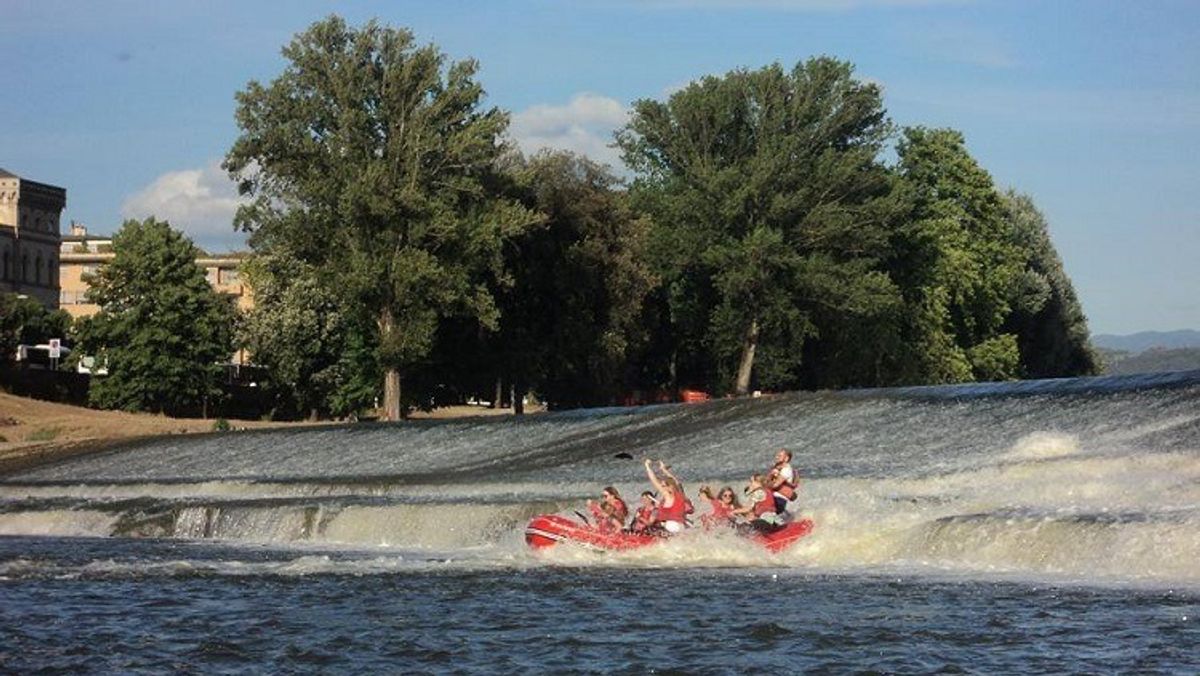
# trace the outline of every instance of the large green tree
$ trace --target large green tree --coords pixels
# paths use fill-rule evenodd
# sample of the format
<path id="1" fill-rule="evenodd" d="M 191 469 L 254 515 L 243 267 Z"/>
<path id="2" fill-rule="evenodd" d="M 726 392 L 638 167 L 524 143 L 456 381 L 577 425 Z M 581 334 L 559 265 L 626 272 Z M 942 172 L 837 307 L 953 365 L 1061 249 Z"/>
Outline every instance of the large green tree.
<path id="1" fill-rule="evenodd" d="M 1021 298 L 1020 282 L 1026 259 L 1002 197 L 990 176 L 967 151 L 963 135 L 953 129 L 907 128 L 898 146 L 900 178 L 911 208 L 903 225 L 895 232 L 891 274 L 904 293 L 908 308 L 904 329 L 905 343 L 912 351 L 902 364 L 909 371 L 901 380 L 920 383 L 964 382 L 980 379 L 1008 379 L 1020 376 L 1020 358 L 1015 334 L 1005 331 L 1005 321 Z"/>
<path id="2" fill-rule="evenodd" d="M 79 323 L 79 347 L 86 353 L 107 358 L 108 376 L 93 379 L 88 396 L 93 405 L 103 408 L 185 414 L 201 411 L 220 394 L 222 366 L 233 352 L 232 333 L 233 310 L 231 300 L 215 292 L 195 262 L 198 250 L 182 233 L 151 217 L 143 221 L 127 220 L 113 238 L 114 258 L 85 280 L 91 285 L 86 298 L 100 307 L 98 314 Z"/>
<path id="3" fill-rule="evenodd" d="M 253 202 L 240 210 L 237 223 L 252 232 L 251 245 L 258 252 L 280 252 L 312 266 L 325 284 L 371 315 L 377 326 L 376 356 L 384 371 L 384 416 L 394 420 L 402 415 L 401 386 L 403 374 L 429 356 L 440 320 L 449 315 L 469 316 L 486 327 L 494 327 L 499 313 L 486 281 L 503 277 L 502 244 L 535 220 L 515 202 L 498 198 L 491 188 L 496 159 L 505 151 L 500 140 L 509 119 L 501 110 L 481 107 L 484 91 L 475 79 L 475 61 L 450 62 L 434 45 L 418 45 L 409 31 L 368 23 L 360 28 L 349 27 L 341 18 L 331 17 L 313 25 L 282 48 L 287 64 L 282 74 L 266 85 L 251 81 L 238 95 L 237 121 L 241 131 L 224 164 Z"/>
<path id="4" fill-rule="evenodd" d="M 1036 378 L 1093 375 L 1101 371 L 1100 361 L 1090 343 L 1090 334 L 1085 315 L 1049 234 L 1048 224 L 1030 196 L 1010 191 L 1004 195 L 1004 205 L 1019 245 L 1026 254 L 1026 263 L 1018 282 L 1018 302 L 1006 321 L 1005 329 L 1016 335 L 1021 357 L 1022 376 Z"/>
<path id="5" fill-rule="evenodd" d="M 541 225 L 514 241 L 505 256 L 514 283 L 499 293 L 502 312 L 499 331 L 492 337 L 499 360 L 518 394 L 532 387 L 542 398 L 559 407 L 611 402 L 623 384 L 625 366 L 642 337 L 639 322 L 643 299 L 655 282 L 643 253 L 649 224 L 630 209 L 626 195 L 618 189 L 618 179 L 607 169 L 587 159 L 564 152 L 544 152 L 513 168 L 518 190 L 528 208 L 544 215 Z"/>
<path id="6" fill-rule="evenodd" d="M 885 197 L 889 189 L 889 175 L 877 158 L 890 132 L 878 86 L 855 78 L 850 64 L 830 58 L 815 58 L 787 70 L 777 64 L 757 70 L 738 70 L 693 82 L 664 101 L 635 101 L 631 122 L 617 137 L 627 163 L 638 174 L 632 188 L 638 207 L 651 215 L 656 225 L 649 248 L 665 287 L 661 296 L 669 310 L 676 378 L 686 384 L 702 383 L 745 394 L 753 381 L 764 387 L 795 386 L 805 340 L 820 333 L 814 316 L 829 310 L 857 316 L 873 316 L 898 302 L 895 287 L 877 265 L 887 245 Z"/>

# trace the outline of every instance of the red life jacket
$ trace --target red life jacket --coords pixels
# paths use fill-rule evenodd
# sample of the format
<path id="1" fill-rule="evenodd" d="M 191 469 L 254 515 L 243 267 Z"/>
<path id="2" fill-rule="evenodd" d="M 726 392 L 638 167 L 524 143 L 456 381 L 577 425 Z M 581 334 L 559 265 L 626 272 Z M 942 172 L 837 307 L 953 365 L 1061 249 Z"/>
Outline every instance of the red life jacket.
<path id="1" fill-rule="evenodd" d="M 710 499 L 710 505 L 713 518 L 726 518 L 730 517 L 733 510 L 734 509 L 732 505 L 728 505 L 717 499 Z"/>
<path id="2" fill-rule="evenodd" d="M 613 504 L 614 511 L 613 515 L 624 523 L 627 519 L 629 514 L 627 505 L 622 499 L 616 498 Z"/>
<path id="3" fill-rule="evenodd" d="M 765 498 L 755 503 L 753 511 L 757 518 L 769 513 L 775 513 L 776 509 L 773 491 L 764 489 Z"/>
<path id="4" fill-rule="evenodd" d="M 643 529 L 653 524 L 656 520 L 656 507 L 639 507 L 635 516 L 634 526 L 635 530 L 639 529 Z"/>
<path id="5" fill-rule="evenodd" d="M 784 482 L 777 488 L 773 491 L 781 495 L 789 501 L 794 501 L 797 496 L 798 479 L 796 479 L 797 473 L 793 467 L 792 475 L 794 480 Z M 774 474 L 781 468 L 778 464 L 772 470 Z"/>
<path id="6" fill-rule="evenodd" d="M 658 514 L 658 521 L 675 521 L 681 523 L 686 523 L 686 516 L 689 504 L 684 496 L 680 495 L 676 495 L 672 504 L 668 507 L 664 506 L 660 503 Z"/>

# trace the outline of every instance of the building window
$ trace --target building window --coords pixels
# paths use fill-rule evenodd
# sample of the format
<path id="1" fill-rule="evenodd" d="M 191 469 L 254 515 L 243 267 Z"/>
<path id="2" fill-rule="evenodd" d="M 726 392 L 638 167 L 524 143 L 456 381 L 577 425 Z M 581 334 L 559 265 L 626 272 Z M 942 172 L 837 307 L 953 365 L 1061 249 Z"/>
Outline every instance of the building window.
<path id="1" fill-rule="evenodd" d="M 9 280 L 11 272 L 11 253 L 6 249 L 3 253 L 2 259 L 0 259 L 0 279 Z"/>
<path id="2" fill-rule="evenodd" d="M 223 269 L 221 272 L 221 284 L 230 285 L 239 283 L 239 271 L 236 269 Z"/>
<path id="3" fill-rule="evenodd" d="M 28 254 L 23 253 L 21 259 L 20 281 L 25 282 L 31 281 L 30 278 L 29 261 Z"/>
<path id="4" fill-rule="evenodd" d="M 218 268 L 212 267 L 214 268 L 206 268 L 206 279 L 210 285 L 215 286 L 219 283 L 218 278 Z"/>
<path id="5" fill-rule="evenodd" d="M 40 253 L 36 256 L 35 267 L 35 283 L 39 285 L 43 285 L 44 270 L 43 263 L 43 259 Z"/>

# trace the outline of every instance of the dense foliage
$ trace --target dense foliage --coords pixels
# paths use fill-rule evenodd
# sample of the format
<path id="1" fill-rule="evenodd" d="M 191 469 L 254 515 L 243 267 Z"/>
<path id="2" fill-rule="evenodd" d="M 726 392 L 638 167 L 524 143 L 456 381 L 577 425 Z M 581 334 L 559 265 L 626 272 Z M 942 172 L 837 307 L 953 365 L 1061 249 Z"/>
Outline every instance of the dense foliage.
<path id="1" fill-rule="evenodd" d="M 260 254 L 243 263 L 242 273 L 255 294 L 255 307 L 241 317 L 237 332 L 240 343 L 270 375 L 262 385 L 272 391 L 276 417 L 300 417 L 346 416 L 374 405 L 379 377 L 379 369 L 372 348 L 375 326 L 363 312 L 357 312 L 329 285 L 323 283 L 316 268 L 285 255 Z"/>
<path id="2" fill-rule="evenodd" d="M 225 163 L 252 202 L 241 210 L 236 224 L 252 232 L 246 274 L 255 291 L 256 307 L 240 324 L 239 337 L 269 372 L 281 415 L 339 415 L 356 411 L 383 395 L 387 418 L 406 406 L 428 407 L 474 397 L 494 400 L 531 393 L 555 406 L 594 405 L 686 387 L 737 395 L 755 389 L 828 388 L 1078 375 L 1097 371 L 1084 316 L 1050 239 L 1045 221 L 1029 197 L 1000 191 L 954 129 L 893 128 L 876 85 L 856 78 L 851 65 L 828 57 L 701 78 L 660 101 L 638 100 L 616 141 L 632 174 L 628 187 L 607 168 L 565 152 L 523 157 L 505 145 L 506 113 L 482 107 L 475 62 L 448 63 L 434 45 L 418 46 L 410 33 L 370 23 L 356 30 L 335 17 L 315 24 L 285 47 L 286 70 L 267 86 L 252 81 L 238 96 L 239 137 Z"/>
<path id="3" fill-rule="evenodd" d="M 795 381 L 805 339 L 819 331 L 815 315 L 829 311 L 864 317 L 878 314 L 896 301 L 895 287 L 876 263 L 886 244 L 883 215 L 889 184 L 886 170 L 876 159 L 889 132 L 878 87 L 855 80 L 849 65 L 824 57 L 800 64 L 788 72 L 776 64 L 756 71 L 734 71 L 722 77 L 706 77 L 673 94 L 667 103 L 648 100 L 635 101 L 633 119 L 618 138 L 627 163 L 640 173 L 632 188 L 637 204 L 655 220 L 653 260 L 663 277 L 666 301 L 676 334 L 674 371 L 679 381 L 746 394 L 753 372 L 762 387 L 784 387 Z"/>
<path id="4" fill-rule="evenodd" d="M 484 360 L 474 371 L 509 383 L 520 394 L 531 390 L 563 407 L 613 400 L 630 384 L 626 366 L 644 338 L 639 321 L 644 298 L 655 282 L 643 254 L 649 223 L 632 211 L 612 172 L 586 159 L 560 152 L 539 154 L 531 159 L 511 158 L 505 169 L 511 180 L 510 192 L 525 206 L 542 217 L 538 225 L 513 240 L 503 256 L 508 283 L 496 290 L 500 315 L 497 331 L 483 334 L 477 353 Z M 445 355 L 447 363 L 460 359 L 461 350 Z"/>
<path id="5" fill-rule="evenodd" d="M 474 78 L 478 66 L 472 61 L 450 62 L 434 45 L 418 45 L 410 32 L 370 23 L 356 30 L 333 16 L 308 28 L 282 50 L 288 65 L 282 74 L 266 86 L 252 81 L 238 96 L 237 123 L 243 132 L 227 155 L 225 167 L 240 180 L 241 192 L 255 199 L 239 211 L 238 224 L 254 233 L 250 242 L 257 252 L 291 258 L 311 268 L 340 299 L 375 322 L 374 356 L 385 372 L 384 415 L 393 419 L 401 415 L 402 376 L 430 356 L 440 320 L 450 316 L 471 317 L 487 328 L 495 328 L 499 312 L 486 280 L 501 275 L 501 247 L 535 219 L 516 203 L 499 197 L 491 186 L 494 163 L 504 150 L 498 140 L 509 122 L 504 111 L 481 108 L 483 90 Z"/>
<path id="6" fill-rule="evenodd" d="M 113 238 L 114 258 L 103 266 L 89 280 L 88 300 L 100 306 L 99 313 L 79 323 L 79 345 L 84 352 L 107 361 L 108 376 L 93 380 L 88 394 L 92 404 L 101 408 L 185 414 L 200 413 L 221 394 L 222 363 L 227 363 L 233 351 L 232 334 L 233 309 L 230 300 L 214 291 L 195 262 L 197 252 L 190 240 L 164 222 L 149 218 L 144 221 L 127 220 Z"/>
<path id="7" fill-rule="evenodd" d="M 31 298 L 8 293 L 0 293 L 0 366 L 14 359 L 18 345 L 31 345 L 44 344 L 53 337 L 69 341 L 69 333 L 71 326 L 71 317 L 63 310 L 48 310 L 39 302 Z"/>

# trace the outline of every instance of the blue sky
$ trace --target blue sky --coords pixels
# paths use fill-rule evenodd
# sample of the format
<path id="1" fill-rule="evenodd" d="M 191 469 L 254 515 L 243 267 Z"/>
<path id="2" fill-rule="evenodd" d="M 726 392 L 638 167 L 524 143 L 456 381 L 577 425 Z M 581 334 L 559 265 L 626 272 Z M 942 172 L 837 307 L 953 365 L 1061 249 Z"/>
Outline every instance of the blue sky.
<path id="1" fill-rule="evenodd" d="M 660 98 L 697 76 L 826 54 L 854 62 L 860 76 L 882 84 L 889 113 L 897 123 L 955 127 L 965 133 L 970 150 L 1001 184 L 1030 194 L 1046 214 L 1056 243 L 1097 334 L 1200 327 L 1200 44 L 1200 2 L 913 0 L 597 0 L 318 2 L 0 0 L 0 83 L 0 168 L 69 189 L 65 218 L 84 222 L 94 232 L 112 232 L 124 218 L 158 214 L 213 251 L 241 246 L 229 223 L 237 199 L 217 165 L 236 136 L 233 95 L 251 79 L 269 80 L 282 70 L 279 48 L 295 33 L 335 10 L 356 24 L 372 17 L 413 30 L 422 42 L 433 41 L 454 58 L 476 57 L 490 102 L 513 112 L 512 136 L 523 148 L 564 147 L 615 163 L 609 140 L 635 98 Z"/>

